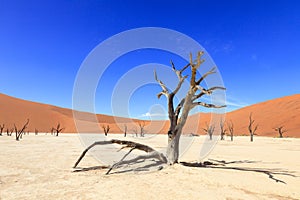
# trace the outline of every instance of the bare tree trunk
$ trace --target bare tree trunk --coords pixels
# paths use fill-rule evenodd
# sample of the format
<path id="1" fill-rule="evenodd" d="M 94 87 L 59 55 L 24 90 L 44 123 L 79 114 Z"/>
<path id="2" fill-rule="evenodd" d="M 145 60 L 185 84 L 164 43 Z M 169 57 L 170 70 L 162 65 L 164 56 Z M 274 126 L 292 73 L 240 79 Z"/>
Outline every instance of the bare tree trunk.
<path id="1" fill-rule="evenodd" d="M 181 133 L 181 129 L 180 132 L 174 132 L 174 134 L 172 134 L 172 137 L 169 137 L 168 141 L 167 152 L 166 150 L 166 155 L 168 162 L 168 164 L 171 164 L 178 163 L 179 153 L 179 144 Z"/>
<path id="2" fill-rule="evenodd" d="M 0 136 L 2 136 L 3 131 L 5 127 L 5 124 L 1 125 L 0 126 Z"/>
<path id="3" fill-rule="evenodd" d="M 124 137 L 128 136 L 127 135 L 127 126 L 128 125 L 124 124 Z"/>

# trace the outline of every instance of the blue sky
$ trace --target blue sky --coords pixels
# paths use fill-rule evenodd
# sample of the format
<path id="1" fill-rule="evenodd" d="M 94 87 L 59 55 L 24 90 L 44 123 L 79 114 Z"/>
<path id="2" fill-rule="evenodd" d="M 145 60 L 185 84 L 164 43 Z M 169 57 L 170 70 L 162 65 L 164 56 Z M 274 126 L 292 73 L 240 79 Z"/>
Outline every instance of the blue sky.
<path id="1" fill-rule="evenodd" d="M 300 79 L 299 57 L 300 53 L 300 1 L 268 1 L 264 0 L 236 1 L 160 1 L 156 0 L 134 1 L 107 0 L 103 1 L 63 1 L 26 1 L 0 0 L 0 63 L 1 75 L 0 92 L 9 95 L 28 100 L 50 104 L 63 107 L 72 108 L 72 99 L 73 85 L 78 71 L 84 59 L 99 43 L 116 34 L 129 29 L 144 27 L 161 27 L 175 30 L 190 36 L 201 44 L 207 51 L 213 59 L 220 71 L 227 90 L 228 110 L 233 110 L 248 105 L 283 96 L 299 93 Z M 96 113 L 112 114 L 111 107 L 111 94 L 114 85 L 123 74 L 135 66 L 150 62 L 168 65 L 170 59 L 174 59 L 179 66 L 185 63 L 164 52 L 150 51 L 145 50 L 132 53 L 117 60 L 107 71 L 104 78 L 99 83 L 96 96 Z M 155 95 L 161 90 L 155 85 L 147 85 L 140 88 L 131 96 L 129 107 L 131 117 L 144 117 L 154 105 L 154 111 L 157 104 L 166 104 L 165 99 L 157 100 Z"/>

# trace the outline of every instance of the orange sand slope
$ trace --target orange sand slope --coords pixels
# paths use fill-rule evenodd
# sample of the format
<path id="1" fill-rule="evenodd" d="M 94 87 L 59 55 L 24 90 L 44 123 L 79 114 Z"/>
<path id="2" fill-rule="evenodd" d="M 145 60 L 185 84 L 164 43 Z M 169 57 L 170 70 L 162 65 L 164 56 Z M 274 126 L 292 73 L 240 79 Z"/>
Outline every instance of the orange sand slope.
<path id="1" fill-rule="evenodd" d="M 283 124 L 288 131 L 283 135 L 291 137 L 300 137 L 300 94 L 290 96 L 284 97 L 252 105 L 226 114 L 226 121 L 232 121 L 234 125 L 236 135 L 243 135 L 248 134 L 247 127 L 248 126 L 249 114 L 252 113 L 254 121 L 259 125 L 257 132 L 258 135 L 263 136 L 277 136 L 277 132 L 272 129 Z M 57 125 L 58 121 L 65 128 L 64 132 L 77 132 L 77 130 L 73 118 L 73 113 L 71 109 L 62 108 L 50 105 L 32 102 L 19 99 L 2 94 L 0 94 L 0 124 L 5 124 L 5 127 L 12 128 L 14 123 L 18 126 L 20 126 L 25 123 L 27 119 L 30 119 L 28 130 L 33 132 L 35 128 L 39 130 L 39 132 L 49 132 L 52 127 Z M 94 128 L 103 124 L 109 124 L 111 128 L 110 133 L 118 133 L 123 132 L 124 124 L 127 124 L 128 128 L 128 132 L 132 131 L 134 125 L 137 120 L 110 116 L 98 114 L 97 119 L 98 123 L 96 127 L 93 121 L 96 116 L 90 113 L 76 112 L 81 114 L 80 123 L 83 128 L 79 129 L 88 132 L 99 132 L 100 128 Z M 211 115 L 209 114 L 203 113 L 191 116 L 186 125 L 184 132 L 187 133 L 195 127 L 195 121 L 199 120 L 197 130 L 192 132 L 200 134 L 204 134 L 202 128 L 205 128 L 205 123 L 210 121 Z M 157 122 L 162 129 L 157 130 L 155 123 L 145 127 L 148 133 L 166 133 L 168 128 L 168 122 Z M 115 124 L 117 120 L 119 124 Z"/>

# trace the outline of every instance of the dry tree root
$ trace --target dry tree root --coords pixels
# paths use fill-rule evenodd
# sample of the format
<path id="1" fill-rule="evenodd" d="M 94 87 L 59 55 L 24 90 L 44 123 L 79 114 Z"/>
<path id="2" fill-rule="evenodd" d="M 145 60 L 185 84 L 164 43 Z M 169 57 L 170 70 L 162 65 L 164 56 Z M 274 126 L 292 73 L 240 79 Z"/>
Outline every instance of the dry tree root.
<path id="1" fill-rule="evenodd" d="M 76 168 L 87 152 L 92 148 L 97 145 L 117 144 L 122 145 L 124 146 L 120 149 L 129 148 L 130 148 L 129 152 L 124 155 L 120 161 L 112 165 L 107 172 L 106 175 L 108 175 L 112 169 L 113 169 L 120 165 L 135 162 L 141 159 L 145 159 L 154 158 L 158 159 L 159 161 L 163 163 L 167 163 L 167 160 L 165 156 L 161 153 L 150 147 L 146 145 L 130 141 L 111 139 L 113 140 L 105 141 L 99 141 L 95 142 L 88 147 L 84 150 L 79 158 L 76 162 L 73 168 Z M 124 161 L 125 158 L 135 149 L 143 151 L 149 154 L 147 155 L 142 155 L 137 157 L 133 159 Z"/>

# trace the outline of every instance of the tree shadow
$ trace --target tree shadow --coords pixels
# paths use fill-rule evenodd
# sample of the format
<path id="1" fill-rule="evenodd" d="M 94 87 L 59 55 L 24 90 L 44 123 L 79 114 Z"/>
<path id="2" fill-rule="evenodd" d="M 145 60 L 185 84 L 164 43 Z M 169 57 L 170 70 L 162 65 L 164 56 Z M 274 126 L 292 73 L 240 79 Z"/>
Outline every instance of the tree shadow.
<path id="1" fill-rule="evenodd" d="M 91 171 L 96 170 L 107 169 L 110 167 L 108 166 L 92 166 L 94 167 L 78 168 L 80 167 L 75 168 L 72 172 L 76 172 Z"/>
<path id="2" fill-rule="evenodd" d="M 218 160 L 210 159 L 210 160 L 215 162 L 205 161 L 203 163 L 193 162 L 180 162 L 181 165 L 189 167 L 211 168 L 216 169 L 224 169 L 231 170 L 244 171 L 260 173 L 268 175 L 269 178 L 277 182 L 281 183 L 286 184 L 286 182 L 275 177 L 275 175 L 283 175 L 285 176 L 298 177 L 292 173 L 296 173 L 293 171 L 288 171 L 281 169 L 271 169 L 257 168 L 241 167 L 225 166 L 231 164 L 251 163 L 256 163 L 260 161 L 251 161 L 247 160 L 237 161 L 232 161 L 228 162 L 223 160 Z"/>
<path id="3" fill-rule="evenodd" d="M 129 163 L 123 164 L 121 164 L 116 167 L 115 167 L 113 172 L 110 172 L 110 174 L 119 174 L 133 172 L 151 172 L 158 171 L 162 169 L 163 169 L 163 165 L 165 165 L 165 163 L 161 161 L 152 159 L 138 159 L 140 160 L 135 160 Z M 112 167 L 110 166 L 94 166 L 92 167 L 85 167 L 83 168 L 77 167 L 71 172 L 82 172 L 89 171 L 106 169 L 110 169 Z"/>
<path id="4" fill-rule="evenodd" d="M 145 163 L 145 161 L 137 161 L 133 163 L 129 164 L 125 166 L 122 166 L 122 165 L 115 169 L 122 169 L 118 171 L 115 171 L 109 174 L 119 174 L 131 172 L 151 172 L 158 171 L 164 168 L 163 167 L 163 166 L 165 163 L 156 160 L 152 160 L 153 162 L 154 163 L 150 163 L 147 161 L 149 164 L 144 165 Z M 134 166 L 134 165 L 142 163 L 144 164 L 139 166 Z"/>

